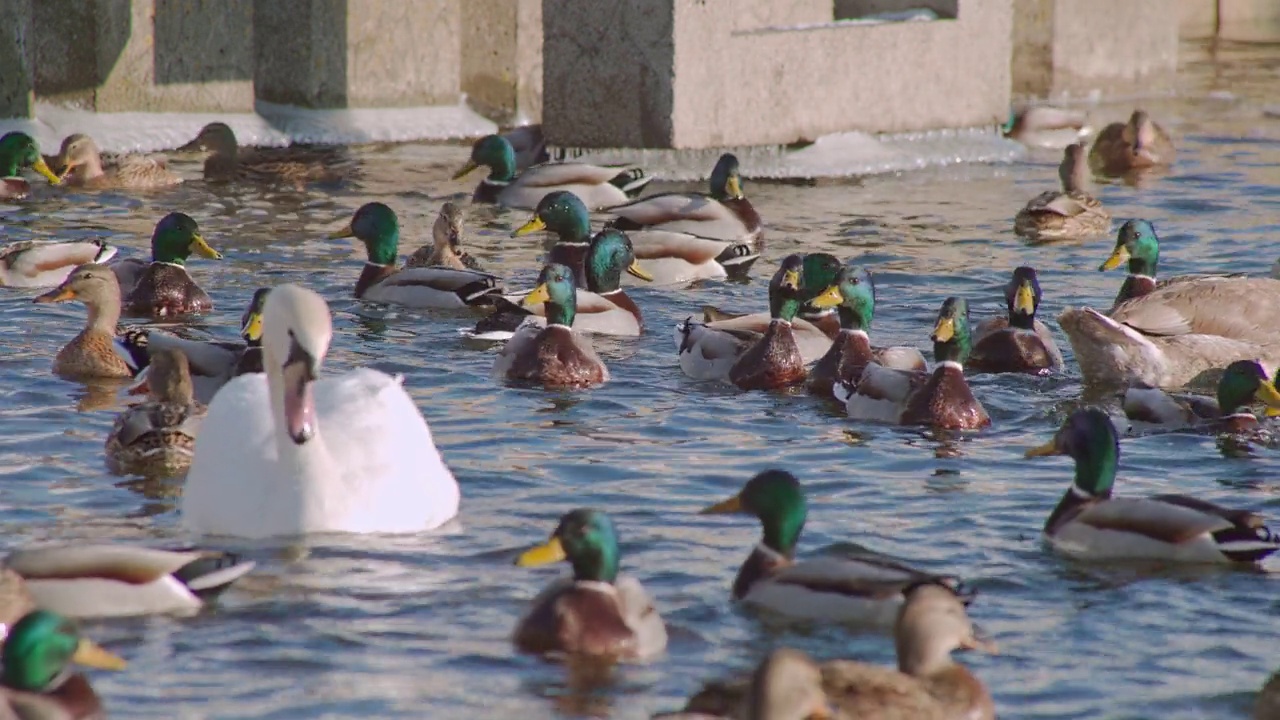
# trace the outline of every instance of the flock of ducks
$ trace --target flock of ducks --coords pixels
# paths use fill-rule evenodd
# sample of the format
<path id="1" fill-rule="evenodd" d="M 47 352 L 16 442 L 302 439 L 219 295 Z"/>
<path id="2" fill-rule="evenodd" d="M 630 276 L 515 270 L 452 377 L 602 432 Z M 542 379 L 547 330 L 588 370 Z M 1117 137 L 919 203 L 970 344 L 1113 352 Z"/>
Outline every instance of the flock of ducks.
<path id="1" fill-rule="evenodd" d="M 53 288 L 35 297 L 37 303 L 78 301 L 89 311 L 85 327 L 53 359 L 53 371 L 66 379 L 131 378 L 130 392 L 148 397 L 120 414 L 104 444 L 108 464 L 115 473 L 184 477 L 181 522 L 196 534 L 261 538 L 321 532 L 410 533 L 436 528 L 458 515 L 460 490 L 401 378 L 363 367 L 340 375 L 321 372 L 334 330 L 324 298 L 297 284 L 258 289 L 245 305 L 239 342 L 203 342 L 120 321 L 122 316 L 180 318 L 210 311 L 213 303 L 186 267 L 191 256 L 220 259 L 191 217 L 173 212 L 155 225 L 149 258 L 122 258 L 103 241 L 15 242 L 0 250 L 0 285 Z M 486 166 L 472 201 L 533 210 L 513 236 L 542 232 L 550 237 L 546 261 L 532 289 L 513 293 L 465 251 L 463 208 L 446 202 L 433 227 L 432 240 L 402 264 L 397 213 L 384 203 L 367 203 L 329 237 L 358 239 L 368 255 L 352 294 L 363 300 L 421 308 L 475 308 L 484 314 L 467 334 L 504 343 L 492 367 L 497 379 L 554 388 L 583 388 L 609 381 L 610 371 L 592 346 L 592 335 L 639 336 L 645 320 L 622 281 L 677 285 L 746 272 L 759 257 L 764 223 L 743 192 L 737 159 L 726 153 L 713 168 L 708 191 L 639 195 L 652 178 L 636 167 L 548 161 L 535 133 L 523 130 L 479 139 L 457 177 Z M 786 471 L 769 469 L 703 514 L 754 516 L 762 532 L 732 583 L 733 600 L 793 618 L 891 628 L 899 661 L 896 670 L 842 660 L 820 663 L 785 647 L 765 655 L 751 677 L 712 682 L 669 718 L 994 718 L 994 705 L 984 684 L 951 656 L 956 650 L 996 648 L 976 632 L 964 609 L 974 597 L 962 582 L 869 553 L 796 557 L 808 510 L 802 483 Z M 933 368 L 916 347 L 878 347 L 869 339 L 877 301 L 872 271 L 825 253 L 787 255 L 767 286 L 767 311 L 735 313 L 709 308 L 673 329 L 674 364 L 694 379 L 727 382 L 745 391 L 798 387 L 841 404 L 852 418 L 965 431 L 992 423 L 965 374 L 1061 372 L 1065 362 L 1049 328 L 1037 318 L 1043 291 L 1035 268 L 1016 267 L 1004 292 L 1007 314 L 972 326 L 965 298 L 946 298 L 930 334 Z M 1155 280 L 1160 242 L 1150 222 L 1128 220 L 1102 270 L 1126 266 L 1129 273 L 1110 310 L 1068 309 L 1059 318 L 1087 384 L 1119 390 L 1124 413 L 1135 423 L 1269 438 L 1252 405 L 1280 415 L 1280 335 L 1263 315 L 1280 299 L 1280 280 L 1203 275 Z M 11 553 L 0 576 L 0 613 L 7 628 L 0 685 L 11 709 L 44 708 L 47 717 L 83 718 L 100 710 L 96 695 L 71 663 L 119 670 L 123 661 L 80 637 L 71 618 L 194 612 L 253 568 L 253 563 L 213 550 L 177 552 L 105 545 L 34 548 Z M 1050 441 L 1026 456 L 1065 455 L 1075 460 L 1075 478 L 1042 528 L 1052 549 L 1079 558 L 1254 564 L 1280 548 L 1280 540 L 1259 516 L 1186 496 L 1113 497 L 1120 437 L 1109 414 L 1093 408 L 1073 412 Z M 547 586 L 516 624 L 514 644 L 527 652 L 618 660 L 647 660 L 664 652 L 668 636 L 656 603 L 637 579 L 622 573 L 617 531 L 605 512 L 581 507 L 566 513 L 548 539 L 515 559 L 522 567 L 567 561 L 573 573 Z M 1112 217 L 1088 191 L 1090 174 L 1129 176 L 1173 163 L 1169 136 L 1142 111 L 1102 130 L 1088 153 L 1082 143 L 1067 145 L 1059 172 L 1063 189 L 1040 194 L 1015 216 L 1015 230 L 1036 242 L 1109 234 Z M 162 157 L 103 158 L 90 137 L 71 135 L 56 156 L 43 156 L 30 136 L 12 132 L 0 139 L 1 198 L 20 199 L 32 191 L 20 173 L 27 168 L 57 185 L 154 189 L 179 182 Z M 323 183 L 342 178 L 341 156 L 322 148 L 240 150 L 229 127 L 214 122 L 182 150 L 205 152 L 206 180 Z M 1171 392 L 1193 383 L 1217 383 L 1215 398 Z M 1028 113 L 1009 122 L 1010 135 L 1036 129 Z M 598 232 L 590 224 L 593 210 L 611 217 Z"/>

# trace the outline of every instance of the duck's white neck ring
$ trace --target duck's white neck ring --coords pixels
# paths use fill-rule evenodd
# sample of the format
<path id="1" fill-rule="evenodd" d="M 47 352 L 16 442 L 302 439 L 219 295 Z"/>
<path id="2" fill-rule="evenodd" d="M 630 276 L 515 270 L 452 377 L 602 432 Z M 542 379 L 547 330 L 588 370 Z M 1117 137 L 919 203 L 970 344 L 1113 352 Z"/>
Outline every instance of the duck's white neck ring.
<path id="1" fill-rule="evenodd" d="M 963 367 L 961 363 L 951 360 L 945 360 L 937 363 L 937 368 L 948 368 L 963 372 Z"/>

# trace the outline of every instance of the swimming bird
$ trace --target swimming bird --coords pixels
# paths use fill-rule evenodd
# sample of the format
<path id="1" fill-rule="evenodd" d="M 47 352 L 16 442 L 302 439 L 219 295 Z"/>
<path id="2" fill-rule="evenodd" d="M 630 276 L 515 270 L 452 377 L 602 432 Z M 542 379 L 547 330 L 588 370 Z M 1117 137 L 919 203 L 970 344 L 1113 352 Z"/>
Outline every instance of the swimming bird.
<path id="1" fill-rule="evenodd" d="M 461 240 L 464 224 L 464 213 L 460 205 L 450 202 L 444 202 L 432 227 L 432 243 L 421 247 L 405 260 L 405 268 L 424 267 L 443 267 L 456 270 L 484 271 L 479 262 L 461 247 Z"/>
<path id="2" fill-rule="evenodd" d="M 162 317 L 210 312 L 214 307 L 211 298 L 191 277 L 185 266 L 186 261 L 192 253 L 211 259 L 222 259 L 222 255 L 207 243 L 194 219 L 182 212 L 172 212 L 158 222 L 151 238 L 151 257 L 150 261 L 135 258 L 118 259 L 108 264 L 117 277 L 121 289 L 124 294 L 124 311 L 132 315 Z"/>
<path id="3" fill-rule="evenodd" d="M 1086 113 L 1048 106 L 1029 106 L 1021 109 L 1011 109 L 1009 117 L 1001 129 L 1004 136 L 1027 145 L 1046 147 L 1062 147 L 1086 138 L 1091 131 L 1087 124 Z"/>
<path id="4" fill-rule="evenodd" d="M 829 720 L 835 717 L 824 690 L 822 673 L 818 665 L 804 653 L 790 648 L 780 648 L 769 652 L 757 666 L 742 693 L 741 699 L 735 706 L 732 700 L 725 701 L 732 707 L 714 708 L 715 713 L 695 712 L 662 713 L 652 716 L 652 720 L 713 720 L 717 718 L 744 718 L 748 720 Z M 699 694 L 699 702 L 705 702 L 710 693 L 705 691 Z"/>
<path id="5" fill-rule="evenodd" d="M 503 287 L 501 279 L 494 275 L 474 270 L 441 266 L 397 268 L 400 228 L 397 214 L 388 206 L 379 202 L 371 202 L 359 207 L 346 227 L 329 234 L 330 239 L 354 237 L 363 243 L 367 252 L 367 261 L 354 287 L 354 296 L 360 299 L 419 308 L 436 308 L 445 309 L 492 304 L 494 297 L 501 294 Z"/>
<path id="6" fill-rule="evenodd" d="M 101 240 L 71 241 L 26 240 L 7 243 L 0 248 L 0 286 L 15 287 L 47 287 L 61 284 L 76 267 L 90 263 L 105 263 L 117 254 L 117 248 Z"/>
<path id="7" fill-rule="evenodd" d="M 1126 123 L 1112 123 L 1103 128 L 1095 140 L 1089 155 L 1090 163 L 1099 174 L 1118 176 L 1134 171 L 1172 164 L 1176 157 L 1176 152 L 1168 133 L 1141 109 L 1135 109 Z"/>
<path id="8" fill-rule="evenodd" d="M 973 334 L 972 347 L 966 364 L 969 370 L 976 372 L 1045 374 L 1062 368 L 1064 361 L 1048 327 L 1035 318 L 1043 296 L 1035 269 L 1029 266 L 1018 266 L 1004 289 L 1007 316 L 987 319 L 978 324 Z"/>
<path id="9" fill-rule="evenodd" d="M 88 135 L 76 133 L 64 138 L 57 159 L 62 181 L 69 187 L 143 189 L 168 187 L 182 183 L 182 178 L 168 168 L 167 160 L 163 156 L 134 154 L 114 157 L 111 163 L 105 164 L 97 144 Z"/>
<path id="10" fill-rule="evenodd" d="M 223 122 L 213 122 L 203 127 L 195 139 L 178 148 L 175 152 L 193 152 L 208 153 L 203 168 L 205 181 L 224 182 L 243 180 L 266 183 L 280 182 L 293 185 L 299 191 L 309 183 L 335 184 L 354 173 L 338 149 L 303 145 L 293 145 L 281 148 L 260 147 L 256 148 L 241 148 L 232 129 Z"/>
<path id="11" fill-rule="evenodd" d="M 1191 426 L 1201 430 L 1239 434 L 1259 431 L 1259 419 L 1246 407 L 1253 402 L 1263 403 L 1269 412 L 1280 411 L 1280 394 L 1262 364 L 1255 360 L 1241 360 L 1233 363 L 1224 370 L 1214 398 L 1197 395 L 1173 394 L 1157 388 L 1134 386 L 1125 390 L 1122 397 L 1122 407 L 1129 420 L 1166 427 L 1181 428 Z"/>
<path id="12" fill-rule="evenodd" d="M 74 618 L 126 617 L 153 614 L 193 615 L 255 567 L 255 563 L 232 553 L 195 549 L 175 551 L 116 544 L 63 544 L 19 549 L 9 554 L 3 565 L 7 572 L 3 583 L 7 597 L 22 592 L 41 608 Z"/>
<path id="13" fill-rule="evenodd" d="M 500 379 L 531 382 L 554 388 L 583 388 L 606 382 L 610 376 L 608 369 L 595 351 L 590 340 L 574 329 L 577 299 L 570 268 L 559 264 L 549 264 L 541 270 L 536 287 L 522 300 L 525 306 L 544 305 L 545 327 L 532 323 L 521 325 L 495 358 L 492 375 Z"/>
<path id="14" fill-rule="evenodd" d="M 661 230 L 734 243 L 745 243 L 750 248 L 755 246 L 763 237 L 763 224 L 758 213 L 743 192 L 738 158 L 730 153 L 725 153 L 719 158 L 710 175 L 708 194 L 692 192 L 675 192 L 652 195 L 621 205 L 608 208 L 607 212 L 617 217 L 613 225 L 625 231 L 646 229 Z"/>
<path id="15" fill-rule="evenodd" d="M 133 406 L 120 413 L 106 439 L 104 449 L 109 470 L 120 475 L 141 475 L 149 477 L 171 477 L 183 473 L 190 465 L 196 435 L 206 407 L 195 400 L 186 356 L 174 349 L 150 351 L 150 363 L 147 368 L 150 396 L 147 401 Z"/>
<path id="16" fill-rule="evenodd" d="M 61 185 L 61 180 L 50 168 L 42 155 L 36 142 L 30 135 L 17 131 L 12 131 L 0 137 L 0 200 L 19 200 L 29 196 L 31 188 L 30 183 L 21 176 L 21 171 L 29 168 L 44 177 L 53 185 Z"/>
<path id="17" fill-rule="evenodd" d="M 195 532 L 258 538 L 323 532 L 410 533 L 436 528 L 458 514 L 459 487 L 436 447 L 430 429 L 398 378 L 365 367 L 322 379 L 319 373 L 333 334 L 329 308 L 317 293 L 289 283 L 274 288 L 266 297 L 262 322 L 263 374 L 245 374 L 231 380 L 215 395 L 199 433 L 181 504 L 182 523 Z"/>
<path id="18" fill-rule="evenodd" d="M 533 599 L 530 607 L 517 623 L 513 638 L 516 646 L 524 652 L 595 656 L 611 660 L 640 660 L 650 658 L 662 652 L 668 643 L 665 625 L 651 598 L 637 578 L 619 574 L 620 554 L 615 528 L 609 517 L 598 509 L 578 508 L 563 515 L 548 541 L 521 554 L 516 560 L 517 566 L 530 567 L 565 561 L 572 565 L 573 575 L 555 580 Z"/>
<path id="19" fill-rule="evenodd" d="M 501 135 L 489 135 L 479 140 L 473 145 L 469 161 L 452 177 L 459 179 L 481 166 L 487 166 L 491 172 L 478 185 L 473 195 L 473 203 L 494 203 L 513 208 L 534 209 L 547 194 L 559 191 L 572 192 L 590 209 L 598 209 L 622 203 L 638 194 L 653 178 L 634 165 L 601 166 L 575 162 L 549 162 L 531 166 L 518 174 L 514 151 L 509 140 Z"/>
<path id="20" fill-rule="evenodd" d="M 1253 512 L 1227 508 L 1187 495 L 1165 494 L 1142 498 L 1116 498 L 1112 496 L 1119 458 L 1119 448 L 1115 429 L 1108 415 L 1094 407 L 1073 412 L 1049 442 L 1026 452 L 1026 457 L 1069 455 L 1075 462 L 1075 479 L 1044 525 L 1044 537 L 1054 550 L 1066 555 L 1087 560 L 1154 560 L 1207 563 L 1254 563 L 1280 549 L 1280 538 Z"/>
<path id="21" fill-rule="evenodd" d="M 81 635 L 75 624 L 62 616 L 45 610 L 36 610 L 26 615 L 8 631 L 2 650 L 3 669 L 0 673 L 0 702 L 7 717 L 58 720 L 81 720 L 104 717 L 104 711 L 100 700 L 85 677 L 71 668 L 72 664 L 108 670 L 122 670 L 127 666 L 124 660 Z"/>
<path id="22" fill-rule="evenodd" d="M 1069 239 L 1087 239 L 1107 234 L 1111 226 L 1111 216 L 1099 200 L 1089 193 L 1089 168 L 1085 149 L 1082 144 L 1076 143 L 1066 147 L 1058 173 L 1063 189 L 1043 192 L 1034 198 L 1015 216 L 1014 227 L 1016 233 L 1034 241 L 1047 241 Z"/>
<path id="23" fill-rule="evenodd" d="M 864 554 L 857 557 L 819 556 L 797 561 L 795 551 L 807 518 L 807 504 L 802 486 L 792 473 L 775 469 L 754 475 L 736 495 L 700 510 L 701 515 L 733 514 L 754 516 L 761 522 L 763 537 L 740 567 L 732 588 L 732 599 L 754 606 L 762 607 L 791 618 L 835 622 L 850 622 L 875 626 L 891 626 L 907 588 L 920 581 L 935 580 L 959 587 L 959 580 L 924 572 L 878 555 Z"/>
<path id="24" fill-rule="evenodd" d="M 54 374 L 70 379 L 103 378 L 130 378 L 137 374 L 144 363 L 146 347 L 131 341 L 128 329 L 122 332 L 116 328 L 120 315 L 120 289 L 115 276 L 107 266 L 96 264 L 87 264 L 76 268 L 61 285 L 33 299 L 35 303 L 50 303 L 77 300 L 86 306 L 88 317 L 84 329 L 56 354 L 53 365 Z"/>

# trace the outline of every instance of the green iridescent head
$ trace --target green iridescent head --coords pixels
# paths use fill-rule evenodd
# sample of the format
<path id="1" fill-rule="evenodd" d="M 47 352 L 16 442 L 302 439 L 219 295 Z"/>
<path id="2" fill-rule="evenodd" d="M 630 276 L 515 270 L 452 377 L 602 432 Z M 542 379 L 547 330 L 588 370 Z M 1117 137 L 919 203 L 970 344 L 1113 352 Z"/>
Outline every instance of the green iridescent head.
<path id="1" fill-rule="evenodd" d="M 791 254 L 784 259 L 780 268 L 771 279 L 769 286 L 770 313 L 772 319 L 778 320 L 793 321 L 802 303 L 804 287 L 803 258 L 800 254 Z"/>
<path id="2" fill-rule="evenodd" d="M 792 556 L 807 517 L 807 505 L 801 485 L 794 475 L 782 470 L 772 469 L 759 473 L 747 482 L 738 494 L 701 510 L 699 514 L 742 514 L 755 516 L 762 524 L 764 545 L 780 554 Z"/>
<path id="3" fill-rule="evenodd" d="M 490 168 L 489 180 L 506 183 L 514 180 L 516 171 L 516 161 L 514 149 L 509 141 L 501 135 L 488 135 L 478 140 L 473 144 L 470 159 L 452 178 L 459 179 L 481 166 Z"/>
<path id="4" fill-rule="evenodd" d="M 535 306 L 543 303 L 548 325 L 562 325 L 571 328 L 576 314 L 576 294 L 573 271 L 563 264 L 549 264 L 544 267 L 539 276 L 536 287 L 526 295 L 522 302 L 523 306 Z"/>
<path id="5" fill-rule="evenodd" d="M 1089 496 L 1102 498 L 1109 497 L 1112 491 L 1119 457 L 1117 433 L 1109 417 L 1102 411 L 1095 408 L 1087 408 L 1076 411 L 1069 416 L 1050 442 L 1026 452 L 1027 457 L 1066 455 L 1072 457 L 1076 465 L 1075 486 L 1081 492 Z"/>
<path id="6" fill-rule="evenodd" d="M 833 283 L 820 295 L 809 303 L 818 308 L 837 308 L 842 328 L 869 332 L 873 321 L 875 304 L 875 291 L 873 279 L 869 271 L 858 266 L 847 266 L 840 269 Z"/>
<path id="7" fill-rule="evenodd" d="M 806 303 L 819 295 L 836 282 L 836 278 L 842 267 L 841 260 L 829 253 L 809 253 L 804 256 L 802 276 L 803 283 L 802 296 Z"/>
<path id="8" fill-rule="evenodd" d="M 568 191 L 556 191 L 545 196 L 540 200 L 532 218 L 512 233 L 512 237 L 518 237 L 542 230 L 546 230 L 556 234 L 560 242 L 587 244 L 591 238 L 589 211 L 578 196 Z"/>
<path id="9" fill-rule="evenodd" d="M 624 271 L 640 279 L 651 281 L 653 277 L 637 266 L 632 244 L 629 238 L 623 232 L 608 227 L 593 238 L 584 263 L 585 267 L 587 290 L 599 294 L 605 294 L 615 292 L 620 288 L 621 276 Z"/>
<path id="10" fill-rule="evenodd" d="M 1156 277 L 1159 254 L 1159 240 L 1152 224 L 1146 220 L 1133 219 L 1126 222 L 1120 227 L 1113 252 L 1099 268 L 1102 271 L 1114 269 L 1127 262 L 1129 274 Z"/>
<path id="11" fill-rule="evenodd" d="M 61 182 L 57 175 L 50 169 L 43 157 L 35 140 L 28 134 L 16 131 L 11 131 L 0 138 L 0 178 L 19 177 L 23 169 L 30 168 L 44 177 L 52 184 L 57 185 Z"/>
<path id="12" fill-rule="evenodd" d="M 1231 363 L 1224 371 L 1217 388 L 1217 398 L 1220 410 L 1223 415 L 1229 415 L 1256 401 L 1264 404 L 1268 410 L 1280 410 L 1280 395 L 1261 363 L 1256 360 L 1242 360 Z"/>
<path id="13" fill-rule="evenodd" d="M 118 670 L 125 668 L 125 661 L 80 635 L 77 626 L 69 619 L 48 611 L 36 610 L 26 615 L 9 630 L 2 649 L 3 669 L 2 681 L 7 687 L 38 693 L 52 688 L 66 673 L 69 665 L 76 664 L 103 669 Z"/>
<path id="14" fill-rule="evenodd" d="M 188 215 L 176 211 L 166 216 L 157 224 L 151 239 L 152 261 L 184 265 L 187 258 L 193 253 L 211 259 L 221 259 L 222 255 L 211 247 L 200 234 L 197 223 Z"/>
<path id="15" fill-rule="evenodd" d="M 710 195 L 717 200 L 739 199 L 743 197 L 743 193 L 739 171 L 739 162 L 735 155 L 726 152 L 719 159 L 712 172 L 710 179 Z"/>
<path id="16" fill-rule="evenodd" d="M 578 508 L 564 515 L 548 541 L 521 554 L 516 560 L 516 564 L 523 567 L 537 566 L 567 560 L 572 564 L 575 580 L 614 583 L 619 569 L 619 551 L 616 533 L 610 518 L 603 512 L 587 508 Z"/>
<path id="17" fill-rule="evenodd" d="M 934 344 L 934 361 L 939 363 L 949 361 L 963 364 L 968 358 L 971 348 L 971 334 L 967 302 L 963 298 L 949 297 L 944 302 L 940 310 L 931 339 Z"/>
<path id="18" fill-rule="evenodd" d="M 353 216 L 348 226 L 329 235 L 330 239 L 354 237 L 365 245 L 369 264 L 391 266 L 396 265 L 398 260 L 399 225 L 396 213 L 388 206 L 379 202 L 371 202 L 360 207 Z"/>

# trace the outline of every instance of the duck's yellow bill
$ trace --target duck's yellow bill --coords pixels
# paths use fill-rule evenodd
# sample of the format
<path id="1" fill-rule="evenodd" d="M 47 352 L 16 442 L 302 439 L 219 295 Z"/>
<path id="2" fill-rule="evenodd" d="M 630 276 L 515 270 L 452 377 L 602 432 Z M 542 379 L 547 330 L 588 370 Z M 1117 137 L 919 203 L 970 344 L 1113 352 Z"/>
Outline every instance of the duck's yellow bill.
<path id="1" fill-rule="evenodd" d="M 195 234 L 192 238 L 190 249 L 200 256 L 210 259 L 222 259 L 223 255 L 211 247 L 200 234 Z"/>
<path id="2" fill-rule="evenodd" d="M 61 178 L 53 172 L 42 156 L 32 164 L 32 169 L 47 179 L 51 184 L 56 185 L 61 184 Z"/>
<path id="3" fill-rule="evenodd" d="M 792 290 L 799 290 L 800 286 L 800 275 L 799 271 L 793 270 L 787 270 L 784 274 L 780 284 L 781 287 Z"/>
<path id="4" fill-rule="evenodd" d="M 250 312 L 241 328 L 241 334 L 244 339 L 249 342 L 260 342 L 262 335 L 262 316 L 260 312 Z"/>
<path id="5" fill-rule="evenodd" d="M 327 235 L 328 239 L 337 239 L 354 237 L 355 233 L 350 223 L 341 229 L 332 232 Z"/>
<path id="6" fill-rule="evenodd" d="M 517 237 L 525 235 L 545 229 L 546 225 L 539 215 L 535 214 L 532 218 L 513 232 L 511 237 Z"/>
<path id="7" fill-rule="evenodd" d="M 549 291 L 545 283 L 538 286 L 528 293 L 523 299 L 521 304 L 525 306 L 536 306 L 547 302 L 550 298 Z"/>
<path id="8" fill-rule="evenodd" d="M 633 276 L 646 281 L 653 281 L 653 276 L 639 267 L 638 262 L 634 261 L 627 268 L 628 273 Z"/>
<path id="9" fill-rule="evenodd" d="M 451 177 L 455 180 L 460 179 L 479 167 L 477 163 L 469 160 Z"/>
<path id="10" fill-rule="evenodd" d="M 1028 458 L 1048 456 L 1052 456 L 1061 454 L 1057 446 L 1056 437 L 1045 444 L 1030 449 L 1026 451 L 1024 456 Z"/>
<path id="11" fill-rule="evenodd" d="M 838 306 L 844 301 L 838 285 L 832 285 L 817 297 L 810 301 L 810 304 L 818 308 L 829 308 Z"/>
<path id="12" fill-rule="evenodd" d="M 1122 245 L 1115 249 L 1106 261 L 1099 268 L 1100 271 L 1112 270 L 1127 262 L 1130 258 L 1130 254 L 1126 246 Z"/>
<path id="13" fill-rule="evenodd" d="M 735 175 L 734 176 L 730 176 L 726 182 L 726 195 L 730 198 L 734 198 L 734 199 L 742 197 L 741 182 L 739 177 Z"/>
<path id="14" fill-rule="evenodd" d="M 1280 417 L 1280 408 L 1267 407 L 1265 413 L 1266 417 Z"/>
<path id="15" fill-rule="evenodd" d="M 49 303 L 62 302 L 72 300 L 77 297 L 75 291 L 70 287 L 64 286 L 60 286 L 49 291 L 34 298 L 33 302 L 38 303 Z"/>
<path id="16" fill-rule="evenodd" d="M 562 561 L 567 558 L 562 544 L 558 537 L 553 537 L 545 543 L 530 549 L 521 554 L 516 561 L 516 565 L 523 567 L 531 567 L 544 565 Z"/>
<path id="17" fill-rule="evenodd" d="M 73 663 L 89 667 L 107 670 L 124 670 L 127 666 L 127 661 L 103 648 L 90 640 L 82 638 L 79 643 L 71 659 Z"/>
<path id="18" fill-rule="evenodd" d="M 736 495 L 725 500 L 706 507 L 699 511 L 699 515 L 718 514 L 734 514 L 743 512 L 740 495 Z"/>
<path id="19" fill-rule="evenodd" d="M 953 318 L 947 317 L 939 319 L 931 335 L 931 339 L 935 342 L 947 342 L 953 339 L 955 335 L 955 322 Z"/>
<path id="20" fill-rule="evenodd" d="M 1265 404 L 1268 409 L 1268 416 L 1271 416 L 1271 410 L 1280 410 L 1280 390 L 1279 392 L 1271 381 L 1261 381 L 1254 395 L 1257 400 Z"/>
<path id="21" fill-rule="evenodd" d="M 1035 313 L 1035 301 L 1033 288 L 1030 284 L 1025 282 L 1020 285 L 1015 295 L 1014 310 L 1022 314 L 1031 315 Z"/>
<path id="22" fill-rule="evenodd" d="M 817 703 L 804 717 L 804 720 L 834 720 L 836 716 L 829 705 L 824 701 Z"/>

